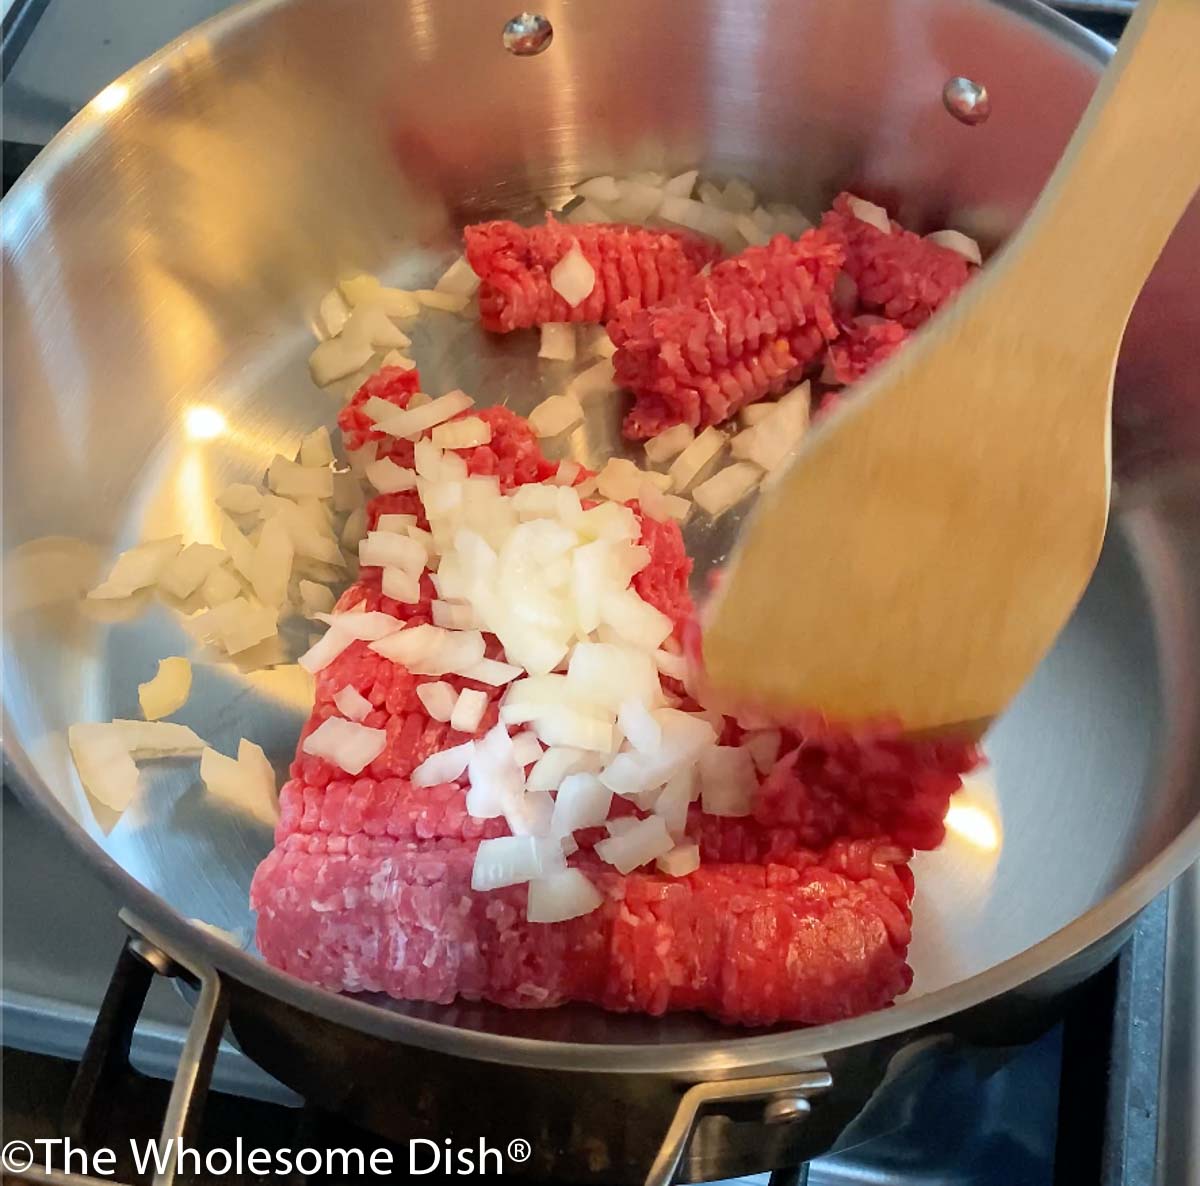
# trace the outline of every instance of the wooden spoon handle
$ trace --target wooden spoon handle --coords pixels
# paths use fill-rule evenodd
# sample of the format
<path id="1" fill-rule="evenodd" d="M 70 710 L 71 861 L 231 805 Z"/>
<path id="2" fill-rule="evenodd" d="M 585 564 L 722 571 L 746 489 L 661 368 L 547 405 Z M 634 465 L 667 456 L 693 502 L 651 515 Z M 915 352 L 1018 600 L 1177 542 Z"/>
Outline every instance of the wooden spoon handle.
<path id="1" fill-rule="evenodd" d="M 1011 266 L 1006 266 L 1003 253 L 997 263 L 1009 283 L 1037 296 L 1039 305 L 1062 308 L 1065 321 L 1042 327 L 1045 333 L 1062 339 L 1077 327 L 1083 335 L 1116 345 L 1134 301 L 1176 224 L 1200 186 L 1200 0 L 1141 0 L 1114 60 L 1014 248 Z"/>

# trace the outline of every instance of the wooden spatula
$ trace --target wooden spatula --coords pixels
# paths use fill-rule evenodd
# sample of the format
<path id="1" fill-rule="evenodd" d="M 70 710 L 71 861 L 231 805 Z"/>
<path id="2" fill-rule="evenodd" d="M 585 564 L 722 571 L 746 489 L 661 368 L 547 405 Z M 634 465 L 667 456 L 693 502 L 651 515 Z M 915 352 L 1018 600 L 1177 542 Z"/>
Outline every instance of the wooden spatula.
<path id="1" fill-rule="evenodd" d="M 1058 168 L 1021 231 L 955 302 L 811 435 L 790 469 L 764 493 L 708 614 L 703 642 L 708 680 L 723 698 L 783 712 L 812 708 L 846 721 L 895 715 L 911 732 L 961 727 L 979 733 L 1007 703 L 1042 657 L 1074 608 L 1094 568 L 1105 530 L 1109 502 L 1111 386 L 1117 351 L 1131 307 L 1171 231 L 1200 185 L 1200 0 L 1144 0 Z"/>

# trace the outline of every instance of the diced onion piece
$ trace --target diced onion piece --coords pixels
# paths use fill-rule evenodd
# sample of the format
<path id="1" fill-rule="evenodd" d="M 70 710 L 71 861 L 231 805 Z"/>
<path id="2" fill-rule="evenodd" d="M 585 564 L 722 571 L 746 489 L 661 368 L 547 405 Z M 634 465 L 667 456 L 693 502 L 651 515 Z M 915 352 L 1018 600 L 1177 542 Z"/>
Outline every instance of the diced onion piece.
<path id="1" fill-rule="evenodd" d="M 207 544 L 193 543 L 186 547 L 174 557 L 161 573 L 157 582 L 159 588 L 180 599 L 186 599 L 200 587 L 211 572 L 220 567 L 227 557 L 224 550 Z"/>
<path id="2" fill-rule="evenodd" d="M 458 698 L 458 693 L 449 683 L 441 681 L 423 683 L 417 686 L 416 693 L 429 716 L 434 720 L 445 723 L 449 721 Z"/>
<path id="3" fill-rule="evenodd" d="M 216 499 L 217 506 L 233 514 L 251 514 L 259 511 L 262 503 L 262 493 L 257 487 L 243 483 L 233 483 L 223 489 Z"/>
<path id="4" fill-rule="evenodd" d="M 434 291 L 460 297 L 470 298 L 479 289 L 480 279 L 464 257 L 460 256 L 449 267 L 437 282 Z"/>
<path id="5" fill-rule="evenodd" d="M 476 818 L 494 818 L 504 814 L 514 832 L 524 832 L 529 830 L 520 826 L 521 807 L 525 794 L 524 773 L 514 754 L 511 740 L 504 724 L 499 723 L 477 742 L 468 770 L 469 786 L 466 801 L 467 811 Z"/>
<path id="6" fill-rule="evenodd" d="M 331 628 L 343 632 L 353 639 L 375 641 L 396 633 L 404 628 L 404 622 L 382 611 L 366 611 L 356 609 L 345 612 L 331 614 L 319 613 L 314 616 Z"/>
<path id="7" fill-rule="evenodd" d="M 630 588 L 620 592 L 608 593 L 601 601 L 601 620 L 612 628 L 624 639 L 635 647 L 652 652 L 671 634 L 673 627 L 671 620 L 654 607 L 644 601 Z"/>
<path id="8" fill-rule="evenodd" d="M 358 548 L 360 564 L 366 567 L 396 567 L 413 574 L 420 574 L 427 562 L 427 554 L 423 546 L 411 537 L 393 532 L 375 530 L 369 532 Z"/>
<path id="9" fill-rule="evenodd" d="M 366 467 L 365 476 L 379 493 L 386 494 L 416 489 L 417 476 L 414 470 L 400 466 L 389 458 L 381 458 Z"/>
<path id="10" fill-rule="evenodd" d="M 600 825 L 608 818 L 613 793 L 593 773 L 576 773 L 565 776 L 559 785 L 550 824 L 550 833 L 558 837 L 569 835 L 577 830 Z"/>
<path id="11" fill-rule="evenodd" d="M 339 290 L 335 288 L 323 295 L 318 307 L 318 322 L 325 337 L 333 338 L 339 335 L 344 327 L 350 311 L 349 306 Z"/>
<path id="12" fill-rule="evenodd" d="M 351 552 L 356 551 L 367 534 L 367 519 L 365 507 L 359 507 L 351 512 L 344 523 L 340 538 L 341 546 Z"/>
<path id="13" fill-rule="evenodd" d="M 774 765 L 778 757 L 783 734 L 777 729 L 766 729 L 748 733 L 743 740 L 743 745 L 749 752 L 759 773 L 765 775 Z"/>
<path id="14" fill-rule="evenodd" d="M 891 233 L 891 223 L 886 209 L 867 200 L 856 196 L 850 196 L 848 204 L 853 215 L 884 233 Z"/>
<path id="15" fill-rule="evenodd" d="M 127 597 L 141 589 L 156 583 L 169 564 L 175 559 L 181 548 L 181 537 L 175 536 L 166 539 L 144 543 L 119 554 L 107 578 L 87 594 L 88 599 L 117 599 Z"/>
<path id="16" fill-rule="evenodd" d="M 411 514 L 389 513 L 378 516 L 375 530 L 405 535 L 410 527 L 415 527 L 417 523 L 417 517 Z"/>
<path id="17" fill-rule="evenodd" d="M 750 462 L 735 462 L 696 487 L 693 493 L 694 502 L 712 517 L 719 516 L 751 492 L 762 479 L 763 470 Z"/>
<path id="18" fill-rule="evenodd" d="M 573 224 L 606 223 L 614 221 L 613 216 L 604 208 L 597 203 L 589 199 L 585 199 L 569 211 L 565 216 L 565 220 Z"/>
<path id="19" fill-rule="evenodd" d="M 690 198 L 669 196 L 663 199 L 659 213 L 662 218 L 700 233 L 727 242 L 732 238 L 735 244 L 739 243 L 731 214 Z"/>
<path id="20" fill-rule="evenodd" d="M 567 775 L 587 769 L 595 765 L 597 754 L 571 747 L 549 747 L 538 759 L 530 772 L 526 787 L 531 791 L 545 791 L 556 790 Z"/>
<path id="21" fill-rule="evenodd" d="M 376 277 L 361 274 L 339 283 L 339 289 L 351 306 L 373 304 L 384 310 L 391 317 L 416 316 L 420 310 L 419 304 L 412 294 L 402 290 L 385 287 Z"/>
<path id="22" fill-rule="evenodd" d="M 670 179 L 663 186 L 663 191 L 666 195 L 686 198 L 690 196 L 698 178 L 698 170 L 689 170 Z"/>
<path id="23" fill-rule="evenodd" d="M 768 203 L 766 209 L 773 219 L 775 230 L 786 234 L 793 238 L 798 238 L 813 226 L 812 222 L 794 205 L 775 203 Z"/>
<path id="24" fill-rule="evenodd" d="M 747 214 L 736 214 L 733 218 L 733 225 L 739 235 L 751 246 L 762 246 L 770 241 L 771 234 L 756 222 L 754 218 Z"/>
<path id="25" fill-rule="evenodd" d="M 604 897 L 580 870 L 572 867 L 547 876 L 531 879 L 529 887 L 526 914 L 528 923 L 551 924 L 587 915 L 603 904 Z"/>
<path id="26" fill-rule="evenodd" d="M 304 753 L 323 758 L 349 774 L 356 775 L 383 752 L 387 741 L 387 730 L 370 728 L 338 717 L 329 717 L 302 741 L 301 749 Z"/>
<path id="27" fill-rule="evenodd" d="M 564 863 L 560 845 L 554 839 L 542 839 L 528 835 L 516 835 L 482 840 L 477 849 L 471 884 L 473 890 L 483 892 L 521 883 L 562 871 Z"/>
<path id="28" fill-rule="evenodd" d="M 685 768 L 680 770 L 669 779 L 659 794 L 653 806 L 653 812 L 662 818 L 669 833 L 677 839 L 685 835 L 689 806 L 698 793 L 698 785 L 695 768 Z"/>
<path id="29" fill-rule="evenodd" d="M 371 303 L 356 306 L 347 321 L 339 340 L 356 344 L 366 344 L 372 348 L 372 352 L 376 349 L 405 348 L 411 345 L 411 339 L 393 323 L 387 310 L 381 304 Z"/>
<path id="30" fill-rule="evenodd" d="M 575 327 L 570 323 L 555 323 L 550 322 L 542 324 L 538 358 L 554 361 L 572 361 L 576 354 L 576 346 Z"/>
<path id="31" fill-rule="evenodd" d="M 355 722 L 360 722 L 365 719 L 372 709 L 372 705 L 353 685 L 347 684 L 334 695 L 333 701 L 338 710 L 348 719 Z"/>
<path id="32" fill-rule="evenodd" d="M 660 648 L 653 653 L 652 657 L 656 666 L 661 674 L 682 681 L 687 674 L 687 660 L 682 654 L 676 654 Z"/>
<path id="33" fill-rule="evenodd" d="M 524 731 L 511 737 L 513 758 L 520 767 L 533 766 L 543 755 L 543 748 L 535 733 L 531 731 Z"/>
<path id="34" fill-rule="evenodd" d="M 533 721 L 534 729 L 541 741 L 549 747 L 562 746 L 593 751 L 608 752 L 613 746 L 613 728 L 611 723 L 563 705 L 557 705 L 542 709 Z"/>
<path id="35" fill-rule="evenodd" d="M 648 460 L 654 464 L 659 464 L 677 456 L 693 442 L 695 435 L 692 428 L 686 424 L 677 424 L 647 441 L 645 445 L 645 452 Z"/>
<path id="36" fill-rule="evenodd" d="M 240 595 L 243 587 L 235 575 L 226 569 L 216 568 L 206 578 L 201 586 L 200 593 L 206 605 L 211 608 L 228 603 Z"/>
<path id="37" fill-rule="evenodd" d="M 631 223 L 643 223 L 658 211 L 664 203 L 663 192 L 660 184 L 652 185 L 634 178 L 617 181 L 619 197 L 613 208 L 613 212 L 619 219 Z"/>
<path id="38" fill-rule="evenodd" d="M 767 413 L 760 421 L 736 435 L 731 442 L 731 452 L 736 459 L 752 462 L 768 472 L 773 471 L 791 456 L 800 445 L 808 429 L 811 385 L 806 382 L 789 392 L 776 403 L 766 405 Z"/>
<path id="39" fill-rule="evenodd" d="M 606 394 L 615 388 L 615 372 L 611 358 L 603 358 L 574 377 L 568 386 L 567 394 L 572 395 L 582 403 L 587 401 L 590 397 L 601 394 Z"/>
<path id="40" fill-rule="evenodd" d="M 562 297 L 571 308 L 577 307 L 592 293 L 596 282 L 595 270 L 576 242 L 567 253 L 555 264 L 550 273 L 550 282 L 552 289 Z"/>
<path id="41" fill-rule="evenodd" d="M 580 703 L 588 703 L 612 715 L 616 715 L 622 706 L 634 701 L 644 706 L 662 703 L 658 675 L 652 660 L 646 653 L 630 647 L 607 643 L 580 642 L 575 646 L 568 665 L 566 693 Z"/>
<path id="42" fill-rule="evenodd" d="M 274 771 L 262 748 L 243 738 L 239 744 L 238 759 L 229 758 L 210 748 L 202 750 L 200 765 L 200 775 L 208 793 L 222 800 L 235 809 L 249 815 L 265 826 L 272 827 L 278 821 L 279 811 Z"/>
<path id="43" fill-rule="evenodd" d="M 191 663 L 184 657 L 171 657 L 159 661 L 156 675 L 149 681 L 139 684 L 138 693 L 143 716 L 149 721 L 156 721 L 175 712 L 185 704 L 190 693 L 192 682 Z"/>
<path id="44" fill-rule="evenodd" d="M 637 825 L 639 821 L 639 817 L 630 815 L 617 817 L 607 821 L 605 825 L 606 831 L 609 836 L 619 836 L 624 834 Z"/>
<path id="45" fill-rule="evenodd" d="M 757 204 L 757 196 L 754 190 L 744 181 L 735 177 L 726 184 L 723 193 L 723 201 L 726 209 L 736 213 L 748 213 L 754 210 Z"/>
<path id="46" fill-rule="evenodd" d="M 310 468 L 276 455 L 270 466 L 267 475 L 269 487 L 278 495 L 289 498 L 312 497 L 320 499 L 331 498 L 333 493 L 333 474 L 327 469 Z"/>
<path id="47" fill-rule="evenodd" d="M 442 628 L 464 630 L 479 628 L 481 624 L 472 606 L 468 604 L 438 600 L 434 600 L 431 604 L 433 624 Z"/>
<path id="48" fill-rule="evenodd" d="M 294 546 L 286 524 L 279 518 L 271 518 L 264 522 L 255 551 L 250 577 L 255 594 L 263 604 L 274 609 L 281 607 L 286 600 L 294 555 Z"/>
<path id="49" fill-rule="evenodd" d="M 524 673 L 521 667 L 489 658 L 485 658 L 462 673 L 464 677 L 495 687 L 505 686 Z"/>
<path id="50" fill-rule="evenodd" d="M 978 242 L 957 230 L 947 229 L 928 234 L 926 238 L 940 246 L 956 252 L 975 265 L 982 265 L 982 255 Z"/>
<path id="51" fill-rule="evenodd" d="M 460 313 L 466 308 L 469 302 L 469 295 L 436 290 L 421 289 L 415 290 L 413 294 L 422 306 L 445 312 Z"/>
<path id="52" fill-rule="evenodd" d="M 449 722 L 452 729 L 466 733 L 474 733 L 479 726 L 487 707 L 488 699 L 487 693 L 474 689 L 464 689 L 459 695 Z"/>
<path id="53" fill-rule="evenodd" d="M 145 757 L 191 756 L 204 750 L 204 741 L 187 727 L 161 722 L 117 721 L 106 723 L 84 723 L 72 725 L 68 730 L 68 744 L 81 781 L 87 792 L 104 805 L 116 811 L 124 811 L 137 795 L 138 775 L 134 755 Z"/>
<path id="54" fill-rule="evenodd" d="M 299 459 L 301 464 L 306 467 L 324 467 L 330 465 L 334 459 L 329 431 L 326 427 L 321 426 L 305 436 L 302 440 L 299 452 Z"/>
<path id="55" fill-rule="evenodd" d="M 416 369 L 416 363 L 413 359 L 402 354 L 397 350 L 391 350 L 382 357 L 380 364 L 380 369 L 387 367 L 398 367 L 404 370 L 412 370 Z M 411 398 L 408 406 L 413 406 Z"/>
<path id="56" fill-rule="evenodd" d="M 746 428 L 752 427 L 771 416 L 775 410 L 776 405 L 768 401 L 760 401 L 746 406 L 739 412 L 739 419 Z M 734 438 L 735 443 L 742 434 Z"/>
<path id="57" fill-rule="evenodd" d="M 255 548 L 233 521 L 222 515 L 220 530 L 221 544 L 229 554 L 232 564 L 247 581 L 251 580 L 254 564 Z"/>
<path id="58" fill-rule="evenodd" d="M 617 182 L 614 177 L 607 175 L 602 175 L 583 182 L 574 187 L 575 193 L 600 203 L 609 204 L 617 202 L 621 196 L 621 192 Z"/>
<path id="59" fill-rule="evenodd" d="M 606 327 L 602 325 L 589 328 L 583 331 L 585 335 L 583 346 L 583 353 L 587 356 L 595 356 L 605 359 L 611 359 L 616 351 L 616 345 L 612 340 Z"/>
<path id="60" fill-rule="evenodd" d="M 572 427 L 583 419 L 584 411 L 577 397 L 569 392 L 567 394 L 549 397 L 534 408 L 528 417 L 529 423 L 536 436 L 543 438 L 556 436 Z"/>
<path id="61" fill-rule="evenodd" d="M 355 640 L 350 634 L 332 627 L 319 640 L 297 659 L 298 665 L 311 674 L 315 674 L 329 665 Z"/>
<path id="62" fill-rule="evenodd" d="M 491 441 L 492 431 L 489 423 L 476 415 L 441 424 L 433 429 L 432 440 L 436 447 L 449 450 L 473 448 L 487 444 Z"/>
<path id="63" fill-rule="evenodd" d="M 598 490 L 602 496 L 616 502 L 625 502 L 636 498 L 642 479 L 642 472 L 630 460 L 614 457 L 609 459 L 598 475 Z"/>
<path id="64" fill-rule="evenodd" d="M 579 462 L 569 459 L 563 459 L 559 463 L 555 474 L 551 480 L 554 484 L 565 487 L 572 487 L 582 468 Z"/>
<path id="65" fill-rule="evenodd" d="M 415 768 L 412 773 L 411 782 L 414 787 L 429 787 L 452 782 L 461 777 L 467 768 L 475 749 L 475 743 L 470 741 L 455 747 L 433 754 Z"/>
<path id="66" fill-rule="evenodd" d="M 414 674 L 439 676 L 447 674 L 461 674 L 478 664 L 484 657 L 484 641 L 480 631 L 446 631 L 426 624 L 410 627 L 370 645 L 371 649 L 395 662 L 401 663 Z"/>
<path id="67" fill-rule="evenodd" d="M 728 817 L 739 817 L 751 814 L 753 807 L 753 798 L 758 785 L 758 776 L 752 756 L 748 749 L 740 746 L 714 746 L 702 753 L 699 760 L 702 809 L 709 814 Z"/>
<path id="68" fill-rule="evenodd" d="M 299 583 L 299 592 L 301 609 L 305 616 L 312 617 L 319 613 L 329 613 L 333 610 L 336 599 L 333 591 L 326 586 L 312 581 L 302 579 Z"/>
<path id="69" fill-rule="evenodd" d="M 374 351 L 370 343 L 353 340 L 343 337 L 335 337 L 320 343 L 309 356 L 308 364 L 313 381 L 319 386 L 324 387 L 357 371 L 369 361 Z"/>
<path id="70" fill-rule="evenodd" d="M 661 727 L 642 701 L 638 699 L 629 699 L 621 704 L 617 717 L 617 723 L 628 741 L 635 750 L 652 753 L 660 747 L 662 739 Z"/>
<path id="71" fill-rule="evenodd" d="M 418 407 L 411 406 L 402 409 L 376 397 L 368 400 L 364 406 L 364 413 L 372 419 L 379 430 L 389 435 L 402 438 L 414 438 L 474 406 L 474 400 L 463 392 L 455 390 Z"/>
<path id="72" fill-rule="evenodd" d="M 699 436 L 678 455 L 668 471 L 674 491 L 682 492 L 688 489 L 703 469 L 717 457 L 726 444 L 725 437 L 713 427 L 709 426 L 703 430 Z"/>
<path id="73" fill-rule="evenodd" d="M 278 609 L 239 596 L 206 611 L 193 620 L 204 637 L 215 640 L 231 655 L 237 654 L 274 635 L 278 626 Z"/>
<path id="74" fill-rule="evenodd" d="M 658 857 L 656 863 L 657 868 L 666 875 L 673 877 L 681 877 L 686 876 L 698 869 L 700 864 L 700 855 L 699 846 L 694 843 L 678 844 L 668 852 Z"/>
<path id="75" fill-rule="evenodd" d="M 669 852 L 675 845 L 661 817 L 651 815 L 641 819 L 618 835 L 611 836 L 595 845 L 595 853 L 604 861 L 615 866 L 623 874 L 629 874 L 639 867 Z"/>

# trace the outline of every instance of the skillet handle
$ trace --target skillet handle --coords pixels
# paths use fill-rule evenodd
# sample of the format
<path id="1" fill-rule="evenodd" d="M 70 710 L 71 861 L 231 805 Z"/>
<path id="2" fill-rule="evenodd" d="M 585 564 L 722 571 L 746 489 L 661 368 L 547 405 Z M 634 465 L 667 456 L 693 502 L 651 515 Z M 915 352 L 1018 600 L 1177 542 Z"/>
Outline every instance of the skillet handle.
<path id="1" fill-rule="evenodd" d="M 72 1142 L 85 1148 L 106 1145 L 104 1122 L 118 1102 L 122 1087 L 135 1072 L 128 1058 L 134 1031 L 155 975 L 182 980 L 200 989 L 173 1081 L 157 1143 L 160 1148 L 194 1144 L 219 1044 L 228 1018 L 229 994 L 217 971 L 141 936 L 142 923 L 122 910 L 121 919 L 132 931 L 122 948 L 63 1110 L 63 1132 Z M 48 1186 L 92 1186 L 96 1179 L 66 1172 L 46 1172 L 31 1166 L 23 1180 Z M 152 1178 L 150 1186 L 175 1186 L 177 1166 L 174 1160 Z"/>
<path id="2" fill-rule="evenodd" d="M 760 1100 L 764 1102 L 763 1117 L 764 1123 L 780 1123 L 800 1119 L 810 1111 L 812 1097 L 832 1087 L 832 1075 L 826 1070 L 810 1071 L 762 1077 L 700 1083 L 689 1088 L 682 1096 L 658 1154 L 647 1175 L 645 1186 L 670 1186 L 674 1183 L 699 1117 L 706 1110 L 718 1109 L 723 1105 Z"/>

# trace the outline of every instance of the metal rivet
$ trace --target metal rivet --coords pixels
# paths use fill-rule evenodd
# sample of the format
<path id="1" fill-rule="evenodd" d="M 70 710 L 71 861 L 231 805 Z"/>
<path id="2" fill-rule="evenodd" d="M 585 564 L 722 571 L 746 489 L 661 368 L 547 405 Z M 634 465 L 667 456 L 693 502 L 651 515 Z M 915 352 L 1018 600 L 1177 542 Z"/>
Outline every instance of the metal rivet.
<path id="1" fill-rule="evenodd" d="M 811 1111 L 811 1104 L 807 1097 L 799 1095 L 792 1095 L 775 1098 L 769 1101 L 764 1108 L 763 1119 L 766 1124 L 776 1124 L 785 1123 L 805 1116 Z"/>
<path id="2" fill-rule="evenodd" d="M 139 935 L 130 939 L 129 947 L 142 961 L 148 965 L 158 974 L 165 977 L 173 977 L 177 975 L 179 968 L 167 954 L 144 938 Z"/>
<path id="3" fill-rule="evenodd" d="M 537 13 L 523 12 L 511 18 L 505 25 L 501 36 L 505 49 L 517 56 L 533 56 L 541 53 L 550 46 L 553 36 L 553 27 L 546 17 Z"/>
<path id="4" fill-rule="evenodd" d="M 990 99 L 986 87 L 966 77 L 956 76 L 946 82 L 943 89 L 943 102 L 946 109 L 952 116 L 961 122 L 970 126 L 979 125 L 986 121 L 991 113 Z"/>

